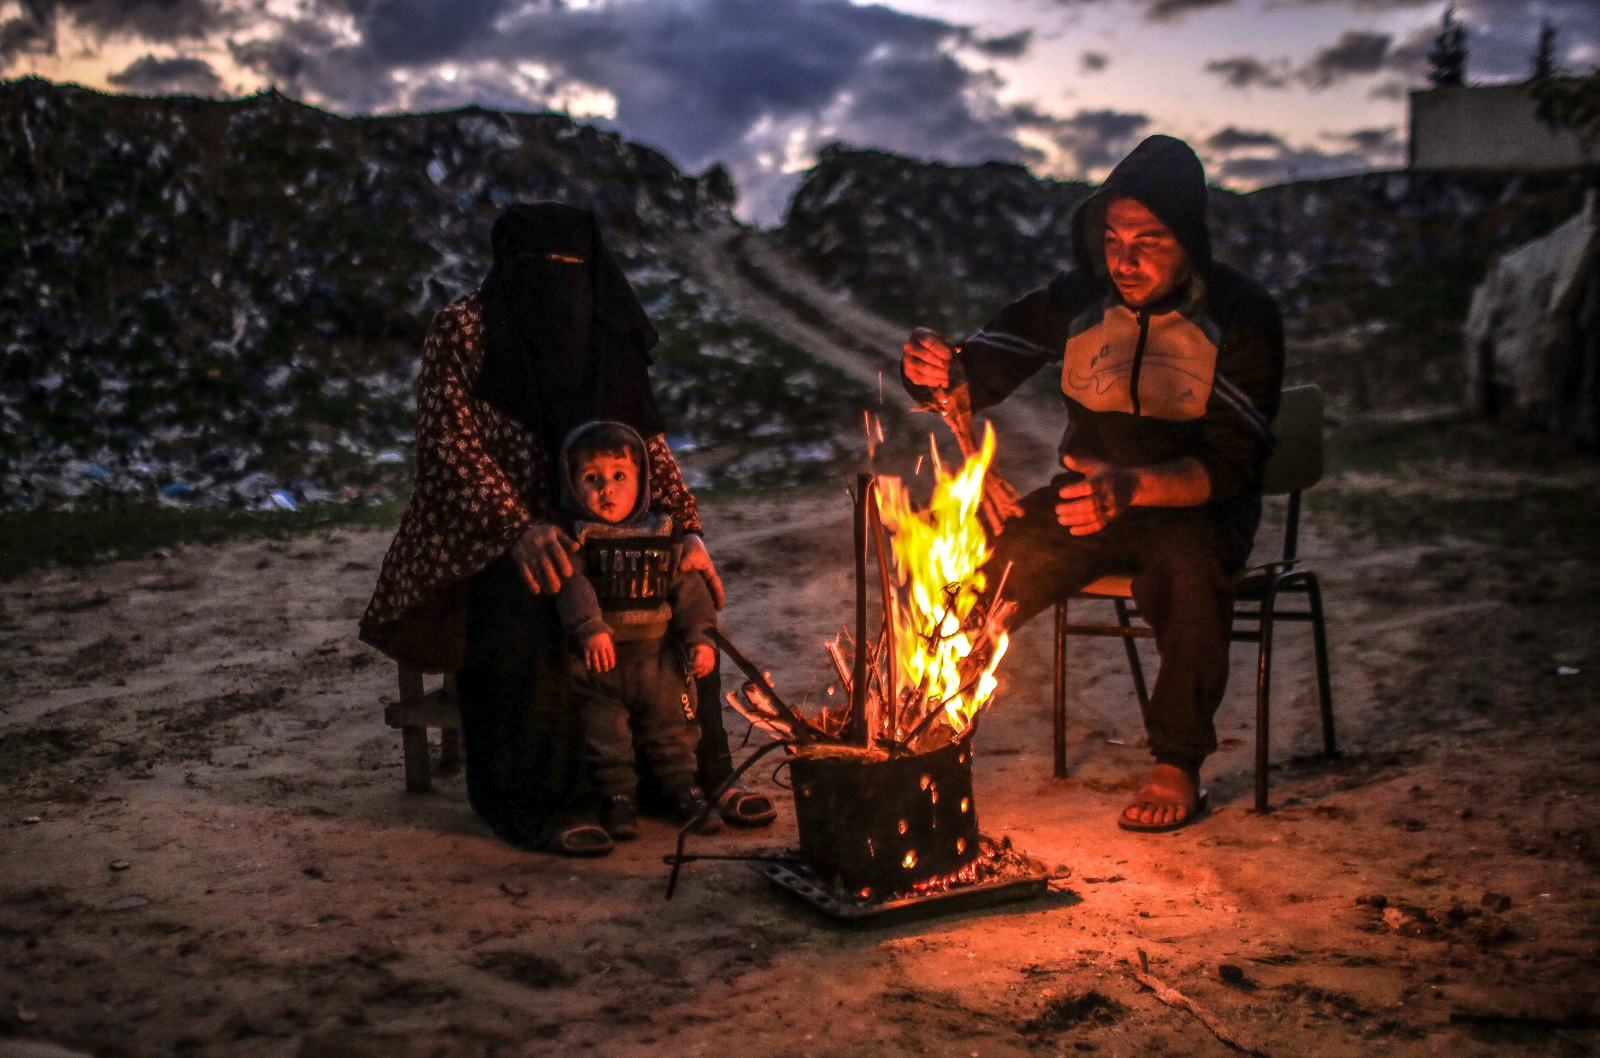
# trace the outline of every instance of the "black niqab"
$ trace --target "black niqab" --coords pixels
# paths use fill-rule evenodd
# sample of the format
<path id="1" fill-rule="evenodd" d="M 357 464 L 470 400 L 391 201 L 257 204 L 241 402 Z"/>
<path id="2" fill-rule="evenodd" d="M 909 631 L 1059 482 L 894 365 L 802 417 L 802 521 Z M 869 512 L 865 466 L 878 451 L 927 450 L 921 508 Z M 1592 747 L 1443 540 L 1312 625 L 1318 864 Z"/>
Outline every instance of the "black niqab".
<path id="1" fill-rule="evenodd" d="M 659 338 L 617 263 L 602 241 L 599 223 L 592 211 L 556 203 L 513 204 L 497 219 L 492 232 L 493 264 L 481 288 L 486 357 L 474 389 L 475 396 L 523 423 L 540 436 L 553 454 L 573 428 L 596 419 L 623 422 L 647 437 L 664 430 L 648 378 L 649 352 Z"/>

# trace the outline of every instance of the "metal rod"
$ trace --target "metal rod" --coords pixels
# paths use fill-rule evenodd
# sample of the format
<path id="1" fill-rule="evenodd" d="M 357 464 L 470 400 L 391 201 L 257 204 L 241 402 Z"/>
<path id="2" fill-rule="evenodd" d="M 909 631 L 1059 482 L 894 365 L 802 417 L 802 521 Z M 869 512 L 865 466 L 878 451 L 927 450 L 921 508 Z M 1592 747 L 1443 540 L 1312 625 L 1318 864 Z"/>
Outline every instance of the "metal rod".
<path id="1" fill-rule="evenodd" d="M 1065 599 L 1056 606 L 1055 619 L 1053 730 L 1054 771 L 1056 778 L 1067 778 L 1066 735 L 1066 678 L 1068 617 L 1067 603 Z"/>
<path id="2" fill-rule="evenodd" d="M 666 897 L 669 901 L 673 897 L 682 865 L 685 861 L 684 846 L 691 829 L 699 824 L 714 807 L 719 799 L 759 760 L 774 750 L 789 745 L 783 741 L 774 741 L 756 750 L 708 797 L 705 805 L 678 830 L 675 856 L 666 862 L 672 863 Z"/>
<path id="3" fill-rule="evenodd" d="M 897 605 L 889 563 L 889 551 L 886 534 L 878 504 L 878 492 L 874 483 L 868 513 L 882 596 L 883 669 L 884 673 L 883 706 L 892 710 L 897 702 L 898 679 L 895 634 L 895 617 Z M 875 716 L 870 718 L 867 726 L 869 738 L 875 735 L 882 725 Z M 891 717 L 888 722 L 892 725 L 897 718 Z"/>
<path id="4" fill-rule="evenodd" d="M 1301 502 L 1301 493 L 1297 491 L 1289 494 L 1285 525 L 1283 562 L 1292 562 L 1296 560 Z"/>
<path id="5" fill-rule="evenodd" d="M 841 735 L 843 741 L 849 744 L 866 745 L 869 734 L 866 714 L 868 694 L 867 609 L 867 512 L 875 480 L 869 472 L 859 472 L 856 481 L 853 527 L 854 531 L 855 585 L 855 652 L 849 713 Z"/>

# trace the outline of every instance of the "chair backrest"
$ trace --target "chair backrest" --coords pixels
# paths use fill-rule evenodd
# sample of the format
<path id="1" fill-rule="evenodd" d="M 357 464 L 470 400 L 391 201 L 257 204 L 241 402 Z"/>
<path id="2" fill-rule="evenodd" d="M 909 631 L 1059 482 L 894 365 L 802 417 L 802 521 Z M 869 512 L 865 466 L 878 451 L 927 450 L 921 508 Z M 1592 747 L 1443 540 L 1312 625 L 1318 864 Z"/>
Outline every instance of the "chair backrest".
<path id="1" fill-rule="evenodd" d="M 1263 490 L 1267 495 L 1280 495 L 1297 493 L 1317 484 L 1324 472 L 1323 435 L 1324 398 L 1321 389 L 1313 384 L 1283 389 L 1278 414 L 1272 426 L 1277 445 L 1265 468 Z"/>

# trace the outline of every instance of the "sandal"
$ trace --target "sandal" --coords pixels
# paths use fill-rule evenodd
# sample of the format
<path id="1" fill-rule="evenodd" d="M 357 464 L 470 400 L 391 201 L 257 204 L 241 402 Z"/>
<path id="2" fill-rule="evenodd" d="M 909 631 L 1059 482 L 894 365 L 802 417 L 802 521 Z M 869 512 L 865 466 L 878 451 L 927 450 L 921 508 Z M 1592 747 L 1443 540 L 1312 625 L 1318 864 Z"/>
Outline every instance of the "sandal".
<path id="1" fill-rule="evenodd" d="M 1128 819 L 1125 814 L 1118 817 L 1118 827 L 1126 831 L 1144 833 L 1165 833 L 1178 830 L 1200 821 L 1209 815 L 1209 794 L 1207 790 L 1200 789 L 1193 805 L 1187 805 L 1188 811 L 1184 818 L 1173 822 L 1161 824 L 1148 824 Z M 1176 804 L 1181 803 L 1155 799 L 1132 802 L 1136 804 Z"/>
<path id="2" fill-rule="evenodd" d="M 1152 770 L 1150 779 L 1118 817 L 1118 827 L 1126 831 L 1144 833 L 1167 833 L 1186 827 L 1206 817 L 1209 813 L 1209 793 L 1198 786 L 1198 769 L 1191 771 L 1169 764 L 1157 763 Z M 1127 812 L 1137 806 L 1181 807 L 1187 810 L 1183 819 L 1164 823 L 1147 823 L 1127 818 Z M 1192 800 L 1183 795 L 1189 790 L 1194 791 Z"/>
<path id="3" fill-rule="evenodd" d="M 611 853 L 615 847 L 613 840 L 602 827 L 590 822 L 569 827 L 556 833 L 544 841 L 539 847 L 542 851 L 570 857 L 599 857 Z"/>
<path id="4" fill-rule="evenodd" d="M 777 811 L 769 797 L 754 791 L 742 784 L 735 784 L 722 794 L 717 802 L 716 807 L 723 820 L 730 825 L 746 827 L 757 827 L 769 825 L 777 818 Z"/>

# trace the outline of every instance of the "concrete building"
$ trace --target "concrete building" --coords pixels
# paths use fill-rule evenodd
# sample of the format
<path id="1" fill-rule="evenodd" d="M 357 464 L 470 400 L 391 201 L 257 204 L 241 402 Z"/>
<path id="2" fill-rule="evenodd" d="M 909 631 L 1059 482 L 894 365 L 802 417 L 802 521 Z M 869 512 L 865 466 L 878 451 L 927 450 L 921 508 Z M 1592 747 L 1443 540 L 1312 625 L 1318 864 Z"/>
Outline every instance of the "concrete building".
<path id="1" fill-rule="evenodd" d="M 1520 84 L 1441 88 L 1413 91 L 1409 94 L 1409 168 L 1425 170 L 1543 171 L 1569 169 L 1588 164 L 1577 136 L 1569 130 L 1553 131 L 1536 116 L 1534 104 Z"/>

